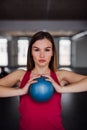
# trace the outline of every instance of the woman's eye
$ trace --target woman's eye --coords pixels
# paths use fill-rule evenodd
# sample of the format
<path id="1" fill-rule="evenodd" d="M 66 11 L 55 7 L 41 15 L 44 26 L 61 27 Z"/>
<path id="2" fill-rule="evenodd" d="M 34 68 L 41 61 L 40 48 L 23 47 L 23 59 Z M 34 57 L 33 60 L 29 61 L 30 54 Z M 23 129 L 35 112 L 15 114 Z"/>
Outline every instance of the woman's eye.
<path id="1" fill-rule="evenodd" d="M 34 51 L 39 51 L 39 49 L 34 49 Z"/>
<path id="2" fill-rule="evenodd" d="M 50 51 L 50 49 L 46 49 L 45 51 Z"/>

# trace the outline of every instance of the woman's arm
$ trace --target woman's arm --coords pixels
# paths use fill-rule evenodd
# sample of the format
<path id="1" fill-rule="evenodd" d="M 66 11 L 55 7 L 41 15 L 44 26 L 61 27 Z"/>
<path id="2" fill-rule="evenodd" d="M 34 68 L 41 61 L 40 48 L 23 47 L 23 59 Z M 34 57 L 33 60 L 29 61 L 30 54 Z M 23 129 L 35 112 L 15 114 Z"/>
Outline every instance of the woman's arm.
<path id="1" fill-rule="evenodd" d="M 60 71 L 57 73 L 57 77 L 59 74 L 60 80 L 60 85 L 62 86 L 56 87 L 56 90 L 61 93 L 67 93 L 78 92 L 82 92 L 87 91 L 87 76 L 82 75 L 69 71 Z M 62 85 L 62 81 L 63 82 L 66 81 L 67 83 L 67 85 L 66 86 Z"/>
<path id="2" fill-rule="evenodd" d="M 16 71 L 15 71 L 10 74 L 4 78 L 0 79 L 0 97 L 7 97 L 18 96 L 23 95 L 28 93 L 29 86 L 33 83 L 37 82 L 35 79 L 41 76 L 39 75 L 32 75 L 23 88 L 12 87 L 13 85 L 14 87 L 14 85 L 19 83 L 19 85 L 25 73 L 26 72 L 22 70 L 18 70 Z"/>
<path id="3" fill-rule="evenodd" d="M 0 79 L 0 97 L 8 97 L 22 95 L 24 94 L 24 90 L 23 90 L 19 88 L 14 88 L 13 86 L 19 83 L 20 83 L 20 82 L 23 77 L 25 73 L 25 71 L 23 70 L 17 70 L 13 72 L 12 72 L 5 77 Z"/>
<path id="4" fill-rule="evenodd" d="M 87 90 L 87 78 L 85 78 L 77 82 L 70 84 L 66 86 L 61 86 L 63 87 L 59 86 L 56 90 L 58 91 L 56 92 L 65 93 L 71 93 L 82 92 L 86 92 Z"/>
<path id="5" fill-rule="evenodd" d="M 23 90 L 24 89 L 16 88 L 9 88 L 4 86 L 0 86 L 0 97 L 10 97 L 17 96 L 25 94 Z"/>

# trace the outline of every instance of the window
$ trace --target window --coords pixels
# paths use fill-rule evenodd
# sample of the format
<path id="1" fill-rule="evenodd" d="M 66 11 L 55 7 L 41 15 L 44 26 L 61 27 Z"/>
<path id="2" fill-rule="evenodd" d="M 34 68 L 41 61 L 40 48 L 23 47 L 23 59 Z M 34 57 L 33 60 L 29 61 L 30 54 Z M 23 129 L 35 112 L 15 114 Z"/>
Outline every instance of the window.
<path id="1" fill-rule="evenodd" d="M 0 38 L 0 66 L 7 66 L 8 64 L 8 58 L 7 45 L 7 39 L 3 38 Z"/>
<path id="2" fill-rule="evenodd" d="M 71 63 L 71 41 L 68 39 L 60 39 L 59 42 L 59 65 L 62 66 L 69 66 Z"/>
<path id="3" fill-rule="evenodd" d="M 29 40 L 27 39 L 19 39 L 18 42 L 18 65 L 26 65 L 27 63 L 27 53 Z"/>

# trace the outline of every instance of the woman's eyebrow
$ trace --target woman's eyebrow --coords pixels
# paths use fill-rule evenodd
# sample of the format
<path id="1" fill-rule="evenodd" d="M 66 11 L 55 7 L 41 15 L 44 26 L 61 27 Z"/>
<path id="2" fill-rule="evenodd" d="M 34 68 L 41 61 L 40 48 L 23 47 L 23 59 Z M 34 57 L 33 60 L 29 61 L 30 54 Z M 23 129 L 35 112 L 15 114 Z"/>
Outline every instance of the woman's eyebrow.
<path id="1" fill-rule="evenodd" d="M 48 46 L 44 48 L 48 48 L 48 49 L 53 47 Z M 40 47 L 34 46 L 32 47 L 34 48 L 38 48 Z"/>
<path id="2" fill-rule="evenodd" d="M 40 47 L 34 46 L 31 48 L 38 48 Z"/>
<path id="3" fill-rule="evenodd" d="M 45 48 L 53 48 L 49 46 L 47 47 Z"/>

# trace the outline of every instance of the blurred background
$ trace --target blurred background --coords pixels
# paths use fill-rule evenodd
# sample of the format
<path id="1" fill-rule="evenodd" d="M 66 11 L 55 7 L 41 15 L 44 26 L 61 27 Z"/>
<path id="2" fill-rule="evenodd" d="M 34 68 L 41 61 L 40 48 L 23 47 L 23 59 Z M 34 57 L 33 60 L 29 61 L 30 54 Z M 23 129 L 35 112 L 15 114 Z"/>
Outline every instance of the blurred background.
<path id="1" fill-rule="evenodd" d="M 4 77 L 5 76 L 16 69 L 21 69 L 21 68 L 26 70 L 27 56 L 27 50 L 29 43 L 30 40 L 33 34 L 41 30 L 50 32 L 52 35 L 54 39 L 57 51 L 58 57 L 58 69 L 65 69 L 71 71 L 73 71 L 80 74 L 87 75 L 87 0 L 74 0 L 76 1 L 70 0 L 26 0 L 0 0 L 0 78 Z M 66 130 L 86 130 L 87 128 L 87 118 L 86 120 L 87 112 L 87 94 L 85 91 L 84 93 L 72 94 L 63 94 L 62 97 L 62 108 L 63 108 L 62 112 L 63 122 Z M 14 97 L 10 98 L 0 98 L 0 130 L 6 130 L 7 128 L 10 130 L 18 130 L 18 124 L 19 116 L 18 109 L 19 101 L 19 97 Z"/>

